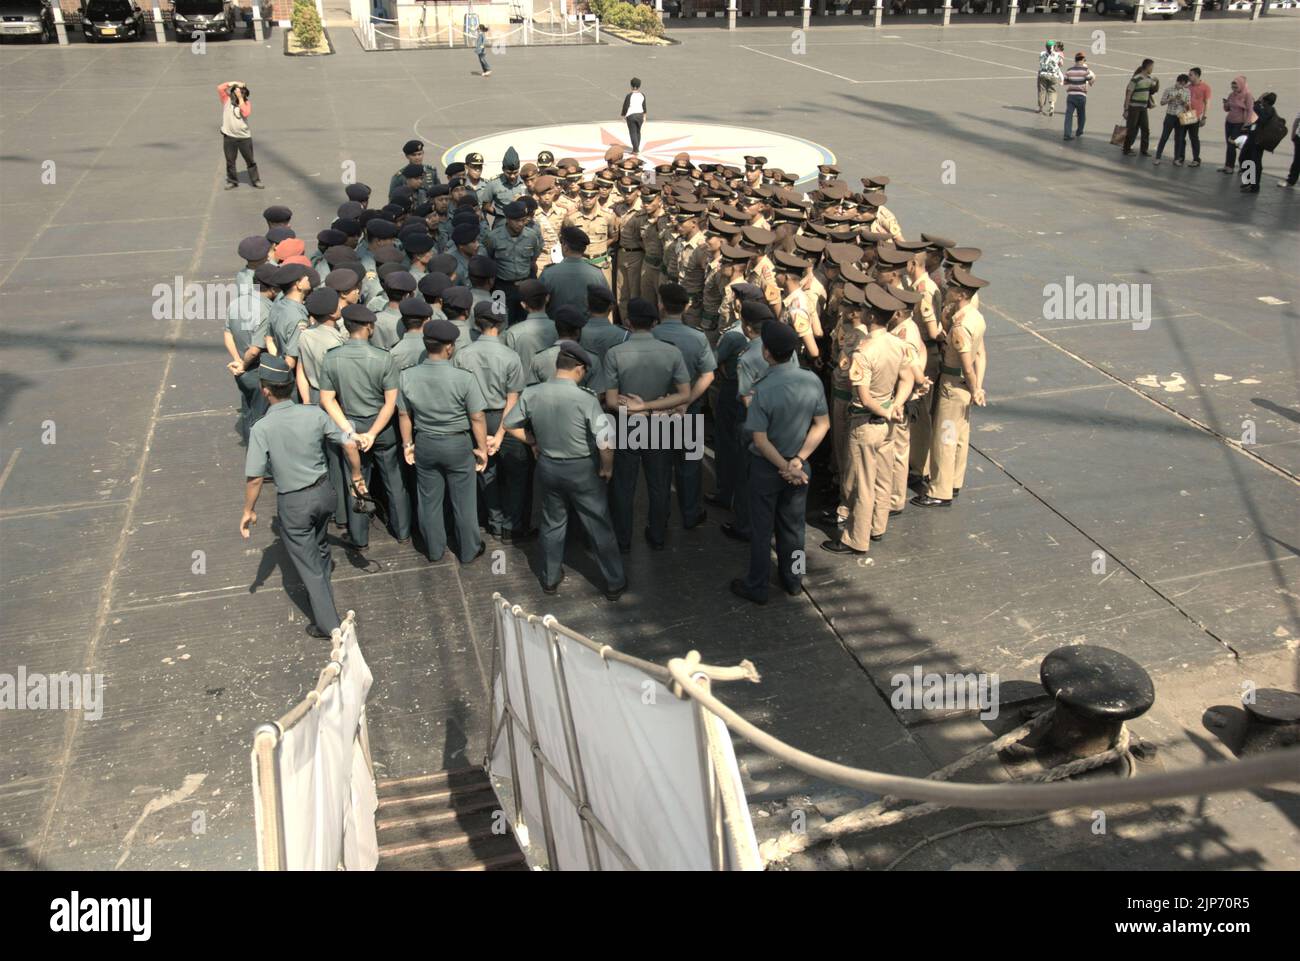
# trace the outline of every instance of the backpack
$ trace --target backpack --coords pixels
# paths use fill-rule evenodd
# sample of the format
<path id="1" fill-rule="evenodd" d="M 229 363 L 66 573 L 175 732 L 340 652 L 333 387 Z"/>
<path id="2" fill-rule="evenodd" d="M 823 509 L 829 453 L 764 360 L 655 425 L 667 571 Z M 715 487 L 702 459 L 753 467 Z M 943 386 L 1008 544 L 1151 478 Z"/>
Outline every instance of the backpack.
<path id="1" fill-rule="evenodd" d="M 1286 136 L 1287 128 L 1285 119 L 1276 110 L 1268 121 L 1260 125 L 1256 133 L 1256 139 L 1263 148 L 1271 152 L 1279 145 Z"/>

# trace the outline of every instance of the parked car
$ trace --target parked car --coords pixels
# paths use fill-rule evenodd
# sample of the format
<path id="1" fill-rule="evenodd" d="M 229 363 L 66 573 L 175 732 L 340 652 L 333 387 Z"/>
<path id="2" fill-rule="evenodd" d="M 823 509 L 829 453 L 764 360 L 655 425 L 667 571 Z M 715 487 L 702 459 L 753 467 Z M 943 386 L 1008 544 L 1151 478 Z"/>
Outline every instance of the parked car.
<path id="1" fill-rule="evenodd" d="M 1099 17 L 1113 14 L 1125 17 L 1136 17 L 1136 0 L 1095 0 L 1094 11 Z M 1143 7 L 1144 17 L 1160 16 L 1164 19 L 1169 20 L 1180 11 L 1181 7 L 1178 0 L 1144 0 Z"/>
<path id="2" fill-rule="evenodd" d="M 177 41 L 187 42 L 196 34 L 201 33 L 208 37 L 219 36 L 234 37 L 237 26 L 242 26 L 242 18 L 238 17 L 234 5 L 223 0 L 173 0 L 173 24 Z"/>
<path id="3" fill-rule="evenodd" d="M 39 37 L 42 43 L 49 43 L 57 38 L 52 9 L 48 0 L 0 0 L 0 37 Z"/>
<path id="4" fill-rule="evenodd" d="M 143 11 L 131 0 L 86 0 L 82 10 L 82 31 L 87 40 L 93 42 L 105 40 L 143 39 L 147 25 Z"/>

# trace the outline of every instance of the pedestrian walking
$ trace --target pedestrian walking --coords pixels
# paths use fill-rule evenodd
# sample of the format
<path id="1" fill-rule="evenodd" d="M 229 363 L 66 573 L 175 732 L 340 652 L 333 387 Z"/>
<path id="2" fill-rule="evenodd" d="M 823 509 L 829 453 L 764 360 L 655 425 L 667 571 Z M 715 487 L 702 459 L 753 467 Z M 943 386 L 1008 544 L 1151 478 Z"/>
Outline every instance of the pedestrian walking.
<path id="1" fill-rule="evenodd" d="M 628 129 L 632 154 L 639 154 L 640 148 L 642 127 L 646 118 L 647 108 L 645 95 L 641 91 L 641 80 L 634 76 L 630 81 L 630 89 L 623 102 L 621 115 L 625 118 Z"/>
<path id="2" fill-rule="evenodd" d="M 1293 147 L 1293 159 L 1286 179 L 1277 182 L 1277 187 L 1295 187 L 1300 179 L 1300 112 L 1297 112 L 1291 127 L 1291 139 Z"/>
<path id="3" fill-rule="evenodd" d="M 252 135 L 248 121 L 251 114 L 251 94 L 248 86 L 238 79 L 218 84 L 217 91 L 222 104 L 222 120 L 220 128 L 223 136 L 223 147 L 226 169 L 226 190 L 239 187 L 236 166 L 236 156 L 242 156 L 246 166 L 251 186 L 258 189 L 264 189 L 255 159 Z"/>
<path id="4" fill-rule="evenodd" d="M 1238 154 L 1237 140 L 1246 124 L 1253 122 L 1255 118 L 1254 100 L 1247 86 L 1247 78 L 1243 75 L 1238 75 L 1231 82 L 1229 95 L 1221 99 L 1225 113 L 1225 137 L 1227 146 L 1224 166 L 1218 169 L 1221 173 L 1230 174 L 1235 171 Z"/>
<path id="5" fill-rule="evenodd" d="M 1241 171 L 1241 188 L 1243 192 L 1258 193 L 1263 177 L 1262 165 L 1264 152 L 1274 150 L 1286 135 L 1286 124 L 1275 110 L 1276 94 L 1268 91 L 1254 104 L 1255 120 L 1243 128 L 1244 142 L 1241 149 L 1240 161 Z"/>
<path id="6" fill-rule="evenodd" d="M 1063 82 L 1066 93 L 1066 104 L 1063 139 L 1068 141 L 1082 136 L 1085 128 L 1087 95 L 1097 78 L 1090 68 L 1083 52 L 1077 52 L 1074 57 L 1074 63 L 1064 74 Z M 1074 125 L 1074 133 L 1070 132 Z"/>
<path id="7" fill-rule="evenodd" d="M 485 55 L 489 26 L 482 24 L 478 27 L 475 43 L 475 51 L 481 67 L 481 76 L 486 77 L 492 73 L 490 67 Z"/>
<path id="8" fill-rule="evenodd" d="M 1062 43 L 1048 40 L 1044 51 L 1040 53 L 1036 87 L 1037 85 L 1038 113 L 1053 116 L 1058 93 L 1058 86 L 1063 80 L 1062 64 L 1064 47 Z"/>

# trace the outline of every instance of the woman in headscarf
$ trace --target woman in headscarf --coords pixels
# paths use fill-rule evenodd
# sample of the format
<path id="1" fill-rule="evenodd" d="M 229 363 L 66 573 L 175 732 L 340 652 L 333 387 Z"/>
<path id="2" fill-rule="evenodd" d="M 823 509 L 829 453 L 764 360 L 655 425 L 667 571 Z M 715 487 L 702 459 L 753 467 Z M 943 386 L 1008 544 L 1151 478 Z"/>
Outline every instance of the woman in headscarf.
<path id="1" fill-rule="evenodd" d="M 1230 94 L 1221 101 L 1226 114 L 1225 131 L 1227 146 L 1225 165 L 1219 169 L 1221 173 L 1230 174 L 1234 172 L 1237 158 L 1237 147 L 1235 141 L 1241 134 L 1243 126 L 1256 120 L 1253 98 L 1248 89 L 1245 76 L 1239 75 L 1232 80 Z"/>

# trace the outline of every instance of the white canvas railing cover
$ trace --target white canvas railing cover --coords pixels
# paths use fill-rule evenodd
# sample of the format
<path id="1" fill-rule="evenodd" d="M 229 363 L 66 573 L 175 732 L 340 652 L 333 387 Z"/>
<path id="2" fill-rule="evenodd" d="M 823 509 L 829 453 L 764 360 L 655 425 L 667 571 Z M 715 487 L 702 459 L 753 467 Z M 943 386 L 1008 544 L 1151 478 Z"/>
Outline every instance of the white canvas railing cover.
<path id="1" fill-rule="evenodd" d="M 358 644 L 354 613 L 349 611 L 341 627 L 333 632 L 331 657 L 313 692 L 274 724 L 261 725 L 255 735 L 252 756 L 253 786 L 257 829 L 259 870 L 374 870 L 378 859 L 375 819 L 377 799 L 369 751 L 364 709 L 372 677 Z"/>
<path id="2" fill-rule="evenodd" d="M 494 595 L 495 626 L 489 772 L 531 866 L 562 870 L 760 870 L 762 866 L 729 734 L 718 718 L 668 690 L 669 676 L 662 667 L 619 654 L 565 628 L 552 618 L 540 619 Z"/>

